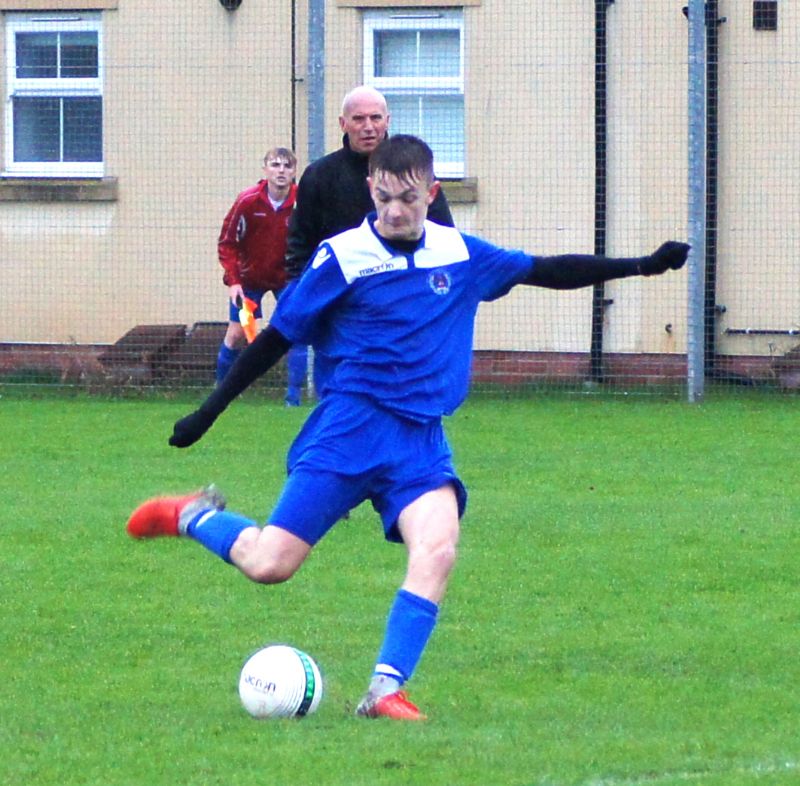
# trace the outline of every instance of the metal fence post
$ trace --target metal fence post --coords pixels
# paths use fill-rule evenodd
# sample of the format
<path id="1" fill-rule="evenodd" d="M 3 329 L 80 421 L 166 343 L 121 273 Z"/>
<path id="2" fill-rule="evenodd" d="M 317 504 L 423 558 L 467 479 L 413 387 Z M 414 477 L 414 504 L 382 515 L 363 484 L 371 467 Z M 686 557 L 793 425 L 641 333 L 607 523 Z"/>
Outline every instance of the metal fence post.
<path id="1" fill-rule="evenodd" d="M 325 153 L 325 81 L 324 77 L 325 59 L 325 0 L 309 0 L 308 9 L 309 14 L 308 47 L 308 159 L 311 163 Z"/>
<path id="2" fill-rule="evenodd" d="M 309 27 L 308 32 L 308 113 L 307 121 L 308 141 L 308 163 L 312 162 L 323 156 L 325 151 L 325 0 L 308 0 Z M 313 347 L 308 347 L 307 388 L 310 397 L 316 394 L 313 377 L 314 359 Z"/>
<path id="3" fill-rule="evenodd" d="M 706 123 L 707 37 L 705 0 L 689 0 L 688 7 L 689 34 L 688 41 L 688 216 L 689 241 L 692 246 L 688 264 L 687 305 L 687 389 L 689 402 L 697 402 L 703 399 L 705 378 L 704 359 L 705 336 L 704 301 L 705 277 L 706 156 Z"/>

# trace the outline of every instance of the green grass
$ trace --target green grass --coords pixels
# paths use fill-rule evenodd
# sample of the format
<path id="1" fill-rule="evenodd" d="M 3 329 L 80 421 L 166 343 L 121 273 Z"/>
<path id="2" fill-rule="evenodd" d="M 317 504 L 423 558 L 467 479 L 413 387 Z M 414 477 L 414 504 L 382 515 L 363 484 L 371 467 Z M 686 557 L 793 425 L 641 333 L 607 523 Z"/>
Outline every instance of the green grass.
<path id="1" fill-rule="evenodd" d="M 457 567 L 433 638 L 410 688 L 432 720 L 419 726 L 365 721 L 352 717 L 379 646 L 385 614 L 404 569 L 404 549 L 384 543 L 377 518 L 367 505 L 333 530 L 292 582 L 276 587 L 255 586 L 192 542 L 133 542 L 124 534 L 124 521 L 136 503 L 157 492 L 189 489 L 213 479 L 225 490 L 234 508 L 262 520 L 281 486 L 286 448 L 307 413 L 253 400 L 237 402 L 196 447 L 180 452 L 165 445 L 173 421 L 194 406 L 194 399 L 133 401 L 54 397 L 29 400 L 7 394 L 0 398 L 0 458 L 5 469 L 0 517 L 0 658 L 0 783 L 26 786 L 92 784 L 107 786 L 244 785 L 397 786 L 635 786 L 788 784 L 800 782 L 800 623 L 796 471 L 799 431 L 796 400 L 752 394 L 692 406 L 673 400 L 586 397 L 474 398 L 447 424 L 459 469 L 471 492 Z M 318 713 L 301 721 L 253 721 L 240 707 L 236 690 L 239 668 L 252 650 L 276 640 L 309 650 L 324 670 L 327 691 Z"/>

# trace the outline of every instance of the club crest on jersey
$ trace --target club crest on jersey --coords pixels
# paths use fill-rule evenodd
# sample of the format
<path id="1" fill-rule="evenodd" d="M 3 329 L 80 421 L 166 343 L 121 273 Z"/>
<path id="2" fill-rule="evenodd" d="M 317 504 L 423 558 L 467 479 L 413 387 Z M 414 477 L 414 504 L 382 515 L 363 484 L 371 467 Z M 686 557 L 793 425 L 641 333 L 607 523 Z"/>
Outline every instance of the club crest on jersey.
<path id="1" fill-rule="evenodd" d="M 452 284 L 451 279 L 448 273 L 442 270 L 438 270 L 430 273 L 428 277 L 428 283 L 433 292 L 438 295 L 445 295 L 449 293 Z"/>

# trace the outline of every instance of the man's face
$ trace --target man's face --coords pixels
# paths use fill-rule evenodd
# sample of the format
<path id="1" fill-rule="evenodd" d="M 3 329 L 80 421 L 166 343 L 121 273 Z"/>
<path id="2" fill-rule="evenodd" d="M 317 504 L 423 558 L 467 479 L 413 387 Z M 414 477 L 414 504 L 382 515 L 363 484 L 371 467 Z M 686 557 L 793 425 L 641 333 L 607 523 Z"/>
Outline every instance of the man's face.
<path id="1" fill-rule="evenodd" d="M 285 158 L 275 158 L 269 157 L 264 166 L 265 177 L 271 190 L 275 192 L 282 192 L 287 190 L 294 179 L 296 172 L 296 166 L 292 164 Z"/>
<path id="2" fill-rule="evenodd" d="M 434 199 L 439 189 L 439 184 L 417 176 L 408 180 L 400 179 L 395 175 L 376 170 L 368 181 L 372 198 L 377 212 L 375 227 L 379 235 L 388 240 L 418 240 L 422 235 L 424 222 L 426 218 L 428 207 Z"/>
<path id="3" fill-rule="evenodd" d="M 376 96 L 366 94 L 362 96 L 353 97 L 339 121 L 341 130 L 348 135 L 350 148 L 357 153 L 370 154 L 375 148 L 386 136 L 389 123 L 389 116 L 385 103 Z"/>

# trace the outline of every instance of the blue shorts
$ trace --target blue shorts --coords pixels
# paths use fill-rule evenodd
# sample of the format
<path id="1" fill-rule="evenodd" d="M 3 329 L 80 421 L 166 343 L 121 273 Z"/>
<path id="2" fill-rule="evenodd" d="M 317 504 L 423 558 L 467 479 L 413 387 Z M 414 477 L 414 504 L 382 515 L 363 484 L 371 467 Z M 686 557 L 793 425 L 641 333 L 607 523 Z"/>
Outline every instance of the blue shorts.
<path id="1" fill-rule="evenodd" d="M 263 317 L 261 306 L 262 300 L 265 293 L 264 291 L 243 288 L 244 295 L 258 305 L 254 313 L 254 317 L 259 318 Z M 239 310 L 235 304 L 229 299 L 229 321 L 239 324 Z"/>
<path id="2" fill-rule="evenodd" d="M 466 489 L 455 473 L 450 449 L 440 420 L 422 423 L 404 418 L 381 408 L 366 397 L 334 394 L 325 398 L 311 414 L 290 449 L 287 461 L 289 477 L 268 522 L 292 533 L 311 545 L 319 541 L 334 524 L 363 501 L 369 500 L 382 519 L 386 540 L 402 542 L 397 525 L 399 515 L 404 508 L 423 494 L 448 484 L 452 485 L 457 497 L 459 516 L 463 515 L 467 499 Z"/>

